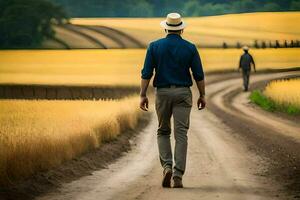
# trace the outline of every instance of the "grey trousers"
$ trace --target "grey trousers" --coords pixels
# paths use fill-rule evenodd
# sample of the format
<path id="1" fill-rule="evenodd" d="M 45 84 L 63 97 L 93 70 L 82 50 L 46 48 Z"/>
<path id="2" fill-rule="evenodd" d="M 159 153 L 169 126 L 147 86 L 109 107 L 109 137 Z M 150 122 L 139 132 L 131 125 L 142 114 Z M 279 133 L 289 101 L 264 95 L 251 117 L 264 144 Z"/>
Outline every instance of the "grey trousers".
<path id="1" fill-rule="evenodd" d="M 174 132 L 175 144 L 174 159 L 175 163 L 173 172 L 173 176 L 182 177 L 185 171 L 186 164 L 187 148 L 187 134 L 189 127 L 189 121 L 192 104 L 192 94 L 190 88 L 186 87 L 179 88 L 161 88 L 156 90 L 156 99 L 155 104 L 158 120 L 157 143 L 158 141 L 159 155 L 160 161 L 163 168 L 169 167 L 173 168 L 173 156 L 172 152 L 170 139 L 171 131 L 171 124 L 170 122 L 172 115 L 174 120 Z"/>
<path id="2" fill-rule="evenodd" d="M 248 90 L 249 84 L 250 70 L 244 70 L 242 71 L 243 77 L 243 81 L 244 89 L 247 90 Z"/>

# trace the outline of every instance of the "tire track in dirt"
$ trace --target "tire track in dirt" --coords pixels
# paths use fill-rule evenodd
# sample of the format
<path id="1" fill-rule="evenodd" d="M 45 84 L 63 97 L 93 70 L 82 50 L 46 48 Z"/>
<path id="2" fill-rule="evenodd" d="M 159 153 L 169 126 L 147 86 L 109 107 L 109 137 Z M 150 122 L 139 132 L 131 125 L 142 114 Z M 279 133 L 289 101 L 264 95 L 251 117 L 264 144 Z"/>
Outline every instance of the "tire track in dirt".
<path id="1" fill-rule="evenodd" d="M 72 32 L 77 35 L 93 43 L 101 49 L 105 49 L 120 48 L 124 49 L 129 48 L 144 48 L 147 46 L 130 35 L 123 32 L 119 30 L 109 27 L 104 26 L 88 25 L 80 25 L 66 24 L 58 26 L 59 27 L 65 29 Z M 83 45 L 79 47 L 74 48 L 70 41 L 66 42 L 61 39 L 58 34 L 54 40 L 62 45 L 67 49 L 86 48 L 93 48 L 89 47 Z"/>
<path id="2" fill-rule="evenodd" d="M 110 27 L 102 26 L 84 26 L 84 27 L 95 31 L 108 37 L 109 37 L 117 42 L 120 46 L 120 48 L 144 48 L 147 46 L 141 42 L 130 35 L 125 33 L 121 31 Z"/>
<path id="3" fill-rule="evenodd" d="M 232 79 L 225 82 L 221 82 L 218 84 L 223 85 L 223 89 L 213 94 L 210 101 L 209 109 L 235 131 L 237 136 L 241 138 L 250 150 L 263 157 L 267 164 L 265 172 L 261 175 L 269 177 L 281 184 L 286 189 L 295 197 L 299 197 L 300 191 L 300 127 L 298 123 L 276 116 L 271 113 L 264 111 L 249 103 L 248 97 L 250 93 L 246 93 L 242 92 L 242 79 Z M 256 75 L 250 78 L 253 85 L 270 80 L 293 75 L 300 75 L 300 72 L 288 72 L 284 73 L 279 73 L 260 75 Z"/>
<path id="4" fill-rule="evenodd" d="M 100 47 L 99 48 L 107 49 L 107 46 L 102 42 L 96 39 L 90 35 L 85 33 L 81 31 L 76 28 L 76 25 L 66 24 L 64 25 L 62 25 L 62 27 L 77 34 L 82 36 L 83 37 L 96 44 Z"/>
<path id="5" fill-rule="evenodd" d="M 114 41 L 119 45 L 119 48 L 126 48 L 126 43 L 125 45 L 126 41 L 125 43 L 122 39 L 120 39 L 119 35 L 114 34 L 114 32 L 112 31 L 105 31 L 106 29 L 102 30 L 100 26 L 96 26 L 80 25 L 76 25 L 86 29 L 90 30 L 98 34 L 100 34 L 108 38 L 109 38 Z"/>

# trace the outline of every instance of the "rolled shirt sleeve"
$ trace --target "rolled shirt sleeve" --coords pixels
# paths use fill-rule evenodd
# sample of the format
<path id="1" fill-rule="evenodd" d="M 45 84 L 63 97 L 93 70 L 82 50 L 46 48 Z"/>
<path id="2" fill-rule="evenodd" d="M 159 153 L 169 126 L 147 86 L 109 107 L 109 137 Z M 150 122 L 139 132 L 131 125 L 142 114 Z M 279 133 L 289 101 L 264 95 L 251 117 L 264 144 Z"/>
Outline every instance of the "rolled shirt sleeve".
<path id="1" fill-rule="evenodd" d="M 196 81 L 200 81 L 204 80 L 204 74 L 202 65 L 200 57 L 197 49 L 195 45 L 194 47 L 194 50 L 192 59 L 191 64 L 191 68 L 194 80 Z"/>
<path id="2" fill-rule="evenodd" d="M 141 72 L 141 78 L 144 79 L 151 79 L 152 75 L 153 77 L 154 63 L 153 52 L 152 48 L 152 43 L 150 43 L 149 47 L 148 47 L 145 59 L 143 68 Z"/>

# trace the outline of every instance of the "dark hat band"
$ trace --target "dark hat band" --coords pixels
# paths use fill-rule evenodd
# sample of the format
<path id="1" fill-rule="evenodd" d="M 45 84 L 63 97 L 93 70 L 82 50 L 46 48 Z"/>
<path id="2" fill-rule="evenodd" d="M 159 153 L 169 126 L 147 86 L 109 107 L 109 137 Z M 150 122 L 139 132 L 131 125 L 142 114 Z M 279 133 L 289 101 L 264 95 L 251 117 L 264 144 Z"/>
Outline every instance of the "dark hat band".
<path id="1" fill-rule="evenodd" d="M 182 25 L 183 22 L 182 21 L 178 24 L 170 24 L 166 22 L 167 25 L 170 26 L 174 27 Z"/>

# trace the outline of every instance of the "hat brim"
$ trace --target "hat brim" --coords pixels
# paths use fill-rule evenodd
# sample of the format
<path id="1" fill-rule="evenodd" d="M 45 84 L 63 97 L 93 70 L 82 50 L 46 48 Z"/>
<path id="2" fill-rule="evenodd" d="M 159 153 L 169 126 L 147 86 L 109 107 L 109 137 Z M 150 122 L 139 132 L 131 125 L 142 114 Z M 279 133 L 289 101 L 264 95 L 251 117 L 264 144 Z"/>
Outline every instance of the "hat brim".
<path id="1" fill-rule="evenodd" d="M 166 20 L 164 20 L 160 22 L 160 26 L 165 29 L 170 30 L 181 30 L 185 28 L 186 27 L 186 23 L 183 21 L 182 20 L 182 24 L 178 26 L 171 26 L 167 25 Z"/>

